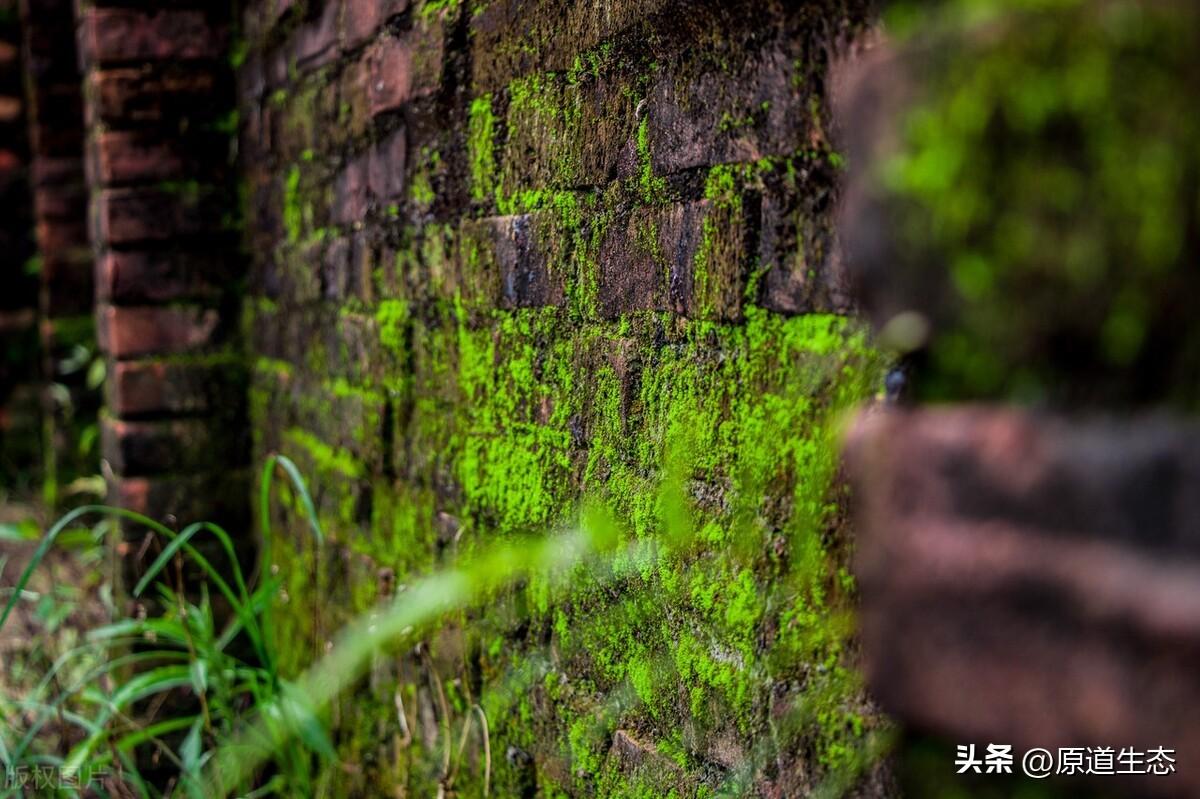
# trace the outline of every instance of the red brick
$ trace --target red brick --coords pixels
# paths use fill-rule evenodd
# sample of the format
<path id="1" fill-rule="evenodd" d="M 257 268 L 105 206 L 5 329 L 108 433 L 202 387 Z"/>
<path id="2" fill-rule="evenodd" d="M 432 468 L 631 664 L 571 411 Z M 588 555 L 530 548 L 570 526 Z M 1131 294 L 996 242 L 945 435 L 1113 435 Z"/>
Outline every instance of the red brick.
<path id="1" fill-rule="evenodd" d="M 329 63 L 337 56 L 339 33 L 338 24 L 341 7 L 340 0 L 325 0 L 320 14 L 300 27 L 295 34 L 293 54 L 297 65 L 304 69 L 314 69 Z"/>
<path id="2" fill-rule="evenodd" d="M 343 47 L 348 50 L 357 48 L 366 42 L 376 34 L 386 19 L 405 10 L 409 4 L 408 0 L 345 0 L 345 6 L 343 22 Z"/>
<path id="3" fill-rule="evenodd" d="M 91 8 L 85 12 L 81 25 L 81 56 L 89 63 L 99 63 L 143 60 L 216 59 L 224 55 L 227 37 L 225 29 L 212 26 L 203 12 L 191 10 L 165 10 L 155 11 L 121 8 Z"/>
<path id="4" fill-rule="evenodd" d="M 413 50 L 410 40 L 406 38 L 387 37 L 377 42 L 369 49 L 366 57 L 370 73 L 370 81 L 368 86 L 370 107 L 373 116 L 398 109 L 411 98 L 413 87 Z"/>
<path id="5" fill-rule="evenodd" d="M 221 227 L 218 211 L 212 197 L 202 191 L 195 193 L 165 191 L 160 189 L 103 189 L 95 199 L 95 240 L 109 244 L 124 244 L 140 242 L 168 240 L 178 236 L 187 236 L 216 231 Z"/>
<path id="6" fill-rule="evenodd" d="M 102 421 L 102 454 L 116 473 L 125 476 L 172 474 L 191 474 L 242 465 L 246 462 L 246 433 L 228 425 L 214 425 L 210 419 L 196 419 L 161 421 L 127 421 L 108 418 Z"/>
<path id="7" fill-rule="evenodd" d="M 343 69 L 340 82 L 340 97 L 345 110 L 338 121 L 345 127 L 350 137 L 361 137 L 369 128 L 372 120 L 370 101 L 370 67 L 364 58 L 351 62 Z"/>
<path id="8" fill-rule="evenodd" d="M 149 355 L 184 353 L 203 349 L 217 343 L 220 332 L 220 319 L 217 310 L 191 307 L 123 307 L 105 306 L 97 313 L 98 337 L 100 348 L 116 359 L 132 358 Z"/>
<path id="9" fill-rule="evenodd" d="M 82 184 L 84 177 L 82 158 L 82 153 L 77 157 L 63 158 L 35 157 L 31 166 L 31 176 L 32 184 L 36 187 L 53 185 L 58 186 L 69 184 Z"/>
<path id="10" fill-rule="evenodd" d="M 157 135 L 125 131 L 107 131 L 97 135 L 94 146 L 96 177 L 104 186 L 118 183 L 163 181 L 181 177 L 185 171 L 185 162 L 172 141 Z"/>
<path id="11" fill-rule="evenodd" d="M 74 186 L 57 186 L 40 188 L 34 191 L 34 206 L 35 216 L 38 221 L 51 220 L 85 220 L 87 211 L 87 192 L 85 187 L 81 184 Z M 86 245 L 86 237 L 80 241 Z"/>
<path id="12" fill-rule="evenodd" d="M 121 304 L 163 303 L 187 299 L 207 299 L 219 296 L 228 282 L 235 277 L 236 261 L 227 257 L 190 253 L 107 252 L 96 264 L 97 293 L 99 298 Z"/>
<path id="13" fill-rule="evenodd" d="M 211 69 L 190 67 L 186 69 L 172 69 L 166 72 L 147 69 L 114 69 L 91 73 L 88 77 L 92 100 L 87 106 L 89 124 L 99 123 L 160 122 L 176 116 L 213 113 L 218 110 L 221 84 Z"/>
<path id="14" fill-rule="evenodd" d="M 86 247 L 88 242 L 87 229 L 83 218 L 52 219 L 48 218 L 38 222 L 36 229 L 39 247 L 43 252 L 57 254 L 70 251 L 80 247 Z"/>
<path id="15" fill-rule="evenodd" d="M 247 528 L 250 505 L 247 498 L 251 480 L 246 469 L 221 469 L 217 474 L 188 476 L 120 477 L 110 487 L 110 500 L 119 506 L 174 525 L 178 528 L 197 521 L 212 521 L 233 532 Z"/>
<path id="16" fill-rule="evenodd" d="M 364 156 L 350 160 L 335 180 L 335 206 L 333 210 L 334 221 L 340 224 L 350 224 L 361 221 L 365 216 L 368 203 L 368 178 L 367 157 Z"/>
<path id="17" fill-rule="evenodd" d="M 401 198 L 405 185 L 406 150 L 407 142 L 404 128 L 400 128 L 372 147 L 369 154 L 368 167 L 368 184 L 372 195 L 384 204 Z"/>
<path id="18" fill-rule="evenodd" d="M 240 368 L 234 364 L 181 363 L 149 361 L 115 363 L 107 382 L 109 408 L 121 418 L 160 413 L 189 415 L 237 407 Z"/>

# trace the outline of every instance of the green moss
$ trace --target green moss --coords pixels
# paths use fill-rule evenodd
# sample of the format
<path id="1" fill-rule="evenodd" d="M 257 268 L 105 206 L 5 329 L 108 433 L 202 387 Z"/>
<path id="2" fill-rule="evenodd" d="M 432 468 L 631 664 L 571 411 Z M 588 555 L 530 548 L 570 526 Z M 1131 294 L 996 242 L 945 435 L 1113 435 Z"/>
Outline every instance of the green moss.
<path id="1" fill-rule="evenodd" d="M 468 134 L 468 155 L 471 172 L 471 198 L 477 202 L 482 202 L 490 198 L 494 190 L 495 157 L 493 152 L 495 129 L 491 95 L 486 95 L 472 100 L 469 111 Z"/>
<path id="2" fill-rule="evenodd" d="M 383 346 L 395 353 L 402 354 L 406 351 L 408 334 L 409 314 L 408 302 L 401 299 L 387 299 L 380 302 L 375 313 L 375 319 L 378 326 L 380 339 Z"/>
<path id="3" fill-rule="evenodd" d="M 644 116 L 638 125 L 636 143 L 639 168 L 638 179 L 638 186 L 642 201 L 648 204 L 660 203 L 666 201 L 666 182 L 664 178 L 655 175 L 652 163 L 649 138 L 649 118 Z"/>
<path id="4" fill-rule="evenodd" d="M 872 191 L 885 198 L 897 256 L 886 266 L 894 278 L 892 315 L 911 308 L 933 320 L 936 334 L 929 342 L 930 368 L 917 375 L 916 392 L 930 399 L 1012 399 L 1043 404 L 1125 406 L 1167 401 L 1190 409 L 1196 407 L 1200 349 L 1183 331 L 1190 313 L 1175 298 L 1196 293 L 1195 242 L 1185 237 L 1200 215 L 1196 186 L 1186 175 L 1196 170 L 1200 114 L 1184 99 L 1179 76 L 1196 67 L 1195 47 L 1180 33 L 1197 25 L 1197 9 L 1182 3 L 1148 10 L 1133 2 L 1115 2 L 1099 12 L 1076 0 L 1045 5 L 952 1 L 915 11 L 908 3 L 893 4 L 891 25 L 905 38 L 919 29 L 921 37 L 938 37 L 937 58 L 921 68 L 923 86 L 916 105 L 898 122 L 895 155 L 873 165 Z"/>
<path id="5" fill-rule="evenodd" d="M 304 218 L 299 196 L 301 173 L 298 165 L 293 165 L 287 173 L 284 190 L 283 209 L 283 219 L 288 241 L 294 244 L 302 238 Z"/>

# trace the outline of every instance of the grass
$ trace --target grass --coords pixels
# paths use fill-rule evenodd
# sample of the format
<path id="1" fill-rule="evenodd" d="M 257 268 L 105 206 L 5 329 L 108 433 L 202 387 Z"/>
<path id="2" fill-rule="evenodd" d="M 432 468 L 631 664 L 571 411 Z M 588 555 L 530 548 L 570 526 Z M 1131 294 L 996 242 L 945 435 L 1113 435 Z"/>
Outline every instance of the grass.
<path id="1" fill-rule="evenodd" d="M 325 538 L 304 480 L 292 460 L 274 454 L 263 468 L 259 499 L 262 546 L 255 571 L 244 574 L 231 536 L 218 525 L 201 521 L 177 531 L 132 511 L 98 505 L 83 506 L 63 516 L 41 539 L 0 613 L 0 631 L 28 595 L 27 585 L 56 545 L 81 535 L 79 526 L 86 518 L 99 520 L 83 535 L 97 541 L 124 527 L 148 529 L 162 548 L 130 592 L 154 611 L 121 617 L 93 629 L 54 660 L 36 684 L 18 696 L 0 696 L 0 763 L 8 775 L 46 770 L 78 776 L 75 785 L 57 787 L 45 795 L 121 797 L 299 797 L 319 794 L 318 775 L 337 756 L 326 724 L 335 698 L 359 685 L 379 652 L 398 643 L 417 646 L 452 612 L 483 605 L 514 584 L 535 575 L 548 580 L 551 601 L 566 595 L 581 565 L 615 589 L 654 557 L 660 542 L 644 539 L 626 543 L 609 514 L 584 512 L 576 529 L 497 543 L 452 567 L 419 580 L 396 598 L 345 626 L 327 654 L 292 681 L 281 676 L 268 611 L 282 587 L 280 578 L 270 573 L 272 486 L 284 477 L 318 544 Z M 470 702 L 454 730 L 444 688 L 430 667 L 439 713 L 438 797 L 452 796 L 472 739 L 478 744 L 483 795 L 490 793 L 493 763 L 487 714 L 479 703 Z M 756 771 L 777 755 L 771 739 L 756 740 L 744 764 L 729 774 L 719 796 L 739 796 L 751 790 Z M 887 736 L 873 736 L 848 771 L 831 773 L 817 795 L 836 797 L 878 756 Z M 663 521 L 673 546 L 686 546 L 695 539 L 689 520 L 683 515 Z M 516 697 L 540 676 L 535 669 L 507 676 L 496 692 Z M 812 725 L 811 709 L 800 705 L 776 721 L 780 728 Z M 629 681 L 616 687 L 610 697 L 625 709 L 639 702 Z M 217 562 L 199 546 L 203 538 L 213 543 L 222 560 Z M 22 787 L 7 784 L 0 797 L 24 795 Z M 199 573 L 202 579 L 185 579 L 185 566 Z M 406 717 L 397 692 L 397 716 Z M 648 663 L 659 671 L 669 664 Z"/>
<path id="2" fill-rule="evenodd" d="M 280 587 L 279 579 L 262 574 L 255 588 L 242 569 L 230 534 L 217 525 L 200 521 L 177 532 L 139 513 L 93 504 L 69 512 L 47 531 L 17 580 L 0 615 L 0 631 L 27 594 L 26 587 L 53 547 L 90 517 L 100 521 L 92 528 L 97 539 L 117 529 L 110 521 L 148 530 L 159 538 L 163 548 L 130 592 L 134 598 L 153 598 L 154 615 L 118 619 L 87 632 L 85 639 L 56 658 L 40 681 L 20 697 L 3 697 L 5 721 L 0 726 L 0 762 L 8 775 L 49 773 L 71 776 L 72 785 L 54 789 L 66 795 L 79 795 L 95 776 L 104 774 L 99 795 L 168 796 L 212 796 L 204 772 L 222 742 L 229 741 L 243 728 L 248 711 L 262 710 L 263 732 L 272 735 L 268 777 L 259 769 L 226 786 L 239 796 L 301 796 L 310 793 L 314 759 L 334 754 L 325 727 L 289 682 L 280 677 L 268 639 L 266 610 Z M 277 469 L 289 479 L 309 517 L 318 542 L 323 538 L 308 491 L 292 461 L 274 455 L 264 468 L 261 500 L 268 526 L 271 485 Z M 212 538 L 225 561 L 218 566 L 195 545 L 200 536 Z M 203 574 L 196 590 L 185 591 L 184 563 Z M 0 796 L 19 796 L 29 785 L 7 784 Z M 269 562 L 269 547 L 260 562 Z M 58 679 L 71 671 L 71 680 Z"/>

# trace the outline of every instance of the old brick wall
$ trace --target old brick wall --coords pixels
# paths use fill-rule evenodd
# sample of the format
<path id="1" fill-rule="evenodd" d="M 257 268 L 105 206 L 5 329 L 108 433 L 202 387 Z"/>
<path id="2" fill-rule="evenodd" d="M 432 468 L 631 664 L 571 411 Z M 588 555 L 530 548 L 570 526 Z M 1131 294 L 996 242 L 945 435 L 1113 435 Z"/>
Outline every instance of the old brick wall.
<path id="1" fill-rule="evenodd" d="M 52 505 L 60 501 L 59 492 L 76 478 L 93 475 L 98 471 L 97 425 L 100 395 L 94 361 L 98 357 L 93 316 L 92 260 L 87 231 L 87 193 L 84 176 L 84 135 L 82 91 L 75 42 L 74 10 L 70 0 L 23 1 L 20 6 L 23 47 L 24 94 L 28 104 L 28 125 L 31 154 L 31 184 L 23 201 L 33 205 L 40 284 L 39 313 L 42 355 L 43 411 L 46 420 L 43 458 L 46 475 L 44 497 Z"/>
<path id="2" fill-rule="evenodd" d="M 851 317 L 830 223 L 842 160 L 831 143 L 827 72 L 831 55 L 865 26 L 865 10 L 852 3 L 514 2 L 261 0 L 245 4 L 236 59 L 250 280 L 246 309 L 254 459 L 278 449 L 295 459 L 309 479 L 331 542 L 319 550 L 298 521 L 274 549 L 285 581 L 276 630 L 296 669 L 323 652 L 347 619 L 430 571 L 496 541 L 571 525 L 583 500 L 608 510 L 625 540 L 663 541 L 648 563 L 606 576 L 579 572 L 562 598 L 536 580 L 427 638 L 421 653 L 380 659 L 368 685 L 334 710 L 340 759 L 327 784 L 335 793 L 432 795 L 447 777 L 438 754 L 443 727 L 457 730 L 477 702 L 489 720 L 492 795 L 708 795 L 741 778 L 770 796 L 799 796 L 820 785 L 857 783 L 867 795 L 886 792 L 866 753 L 879 718 L 859 688 L 845 614 L 852 592 L 831 428 L 836 409 L 877 392 L 882 364 Z M 457 781 L 479 791 L 484 769 L 476 739 Z M 698 531 L 699 544 L 673 552 L 670 534 L 677 523 Z"/>
<path id="3" fill-rule="evenodd" d="M 106 411 L 102 426 L 102 448 L 112 481 L 109 499 L 156 517 L 185 521 L 208 517 L 242 529 L 248 516 L 243 366 L 238 334 L 238 300 L 243 272 L 238 225 L 235 159 L 230 9 L 218 3 L 172 3 L 168 9 L 142 3 L 96 2 L 81 7 L 77 33 L 83 67 L 87 135 L 86 158 L 97 301 L 96 316 L 100 344 L 108 359 Z"/>
<path id="4" fill-rule="evenodd" d="M 40 466 L 41 429 L 40 396 L 37 384 L 40 354 L 37 331 L 38 288 L 36 266 L 28 261 L 34 254 L 28 183 L 28 153 L 21 62 L 21 31 L 15 2 L 0 3 L 0 389 L 0 490 L 28 490 L 31 476 Z"/>

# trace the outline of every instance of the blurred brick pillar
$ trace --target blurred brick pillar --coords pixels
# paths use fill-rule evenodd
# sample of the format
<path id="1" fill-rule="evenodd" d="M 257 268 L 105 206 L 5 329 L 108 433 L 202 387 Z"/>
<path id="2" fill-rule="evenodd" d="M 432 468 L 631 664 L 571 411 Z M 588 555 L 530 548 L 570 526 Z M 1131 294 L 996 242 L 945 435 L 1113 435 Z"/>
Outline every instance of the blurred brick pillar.
<path id="1" fill-rule="evenodd" d="M 75 478 L 97 474 L 99 461 L 95 442 L 100 394 L 91 365 L 97 356 L 93 308 L 92 264 L 87 231 L 87 196 L 83 165 L 84 135 L 80 76 L 74 36 L 74 15 L 71 0 L 21 0 L 21 13 L 24 48 L 24 70 L 31 152 L 31 184 L 40 269 L 40 323 L 45 389 L 43 407 L 46 422 L 45 499 L 51 505 L 88 498 L 62 492 Z"/>
<path id="2" fill-rule="evenodd" d="M 237 316 L 241 263 L 233 145 L 233 77 L 228 57 L 230 4 L 179 3 L 165 9 L 101 2 L 80 10 L 78 37 L 84 77 L 91 234 L 95 259 L 99 340 L 108 360 L 106 408 L 102 424 L 103 455 L 111 472 L 111 502 L 181 524 L 200 519 L 219 521 L 238 530 L 248 513 L 243 365 L 237 342 Z"/>
<path id="3" fill-rule="evenodd" d="M 20 57 L 20 28 L 17 21 L 15 0 L 0 1 L 0 494 L 29 491 L 40 467 L 39 458 L 41 427 L 38 396 L 37 279 L 29 259 L 33 255 L 32 226 L 28 189 L 28 156 Z"/>

